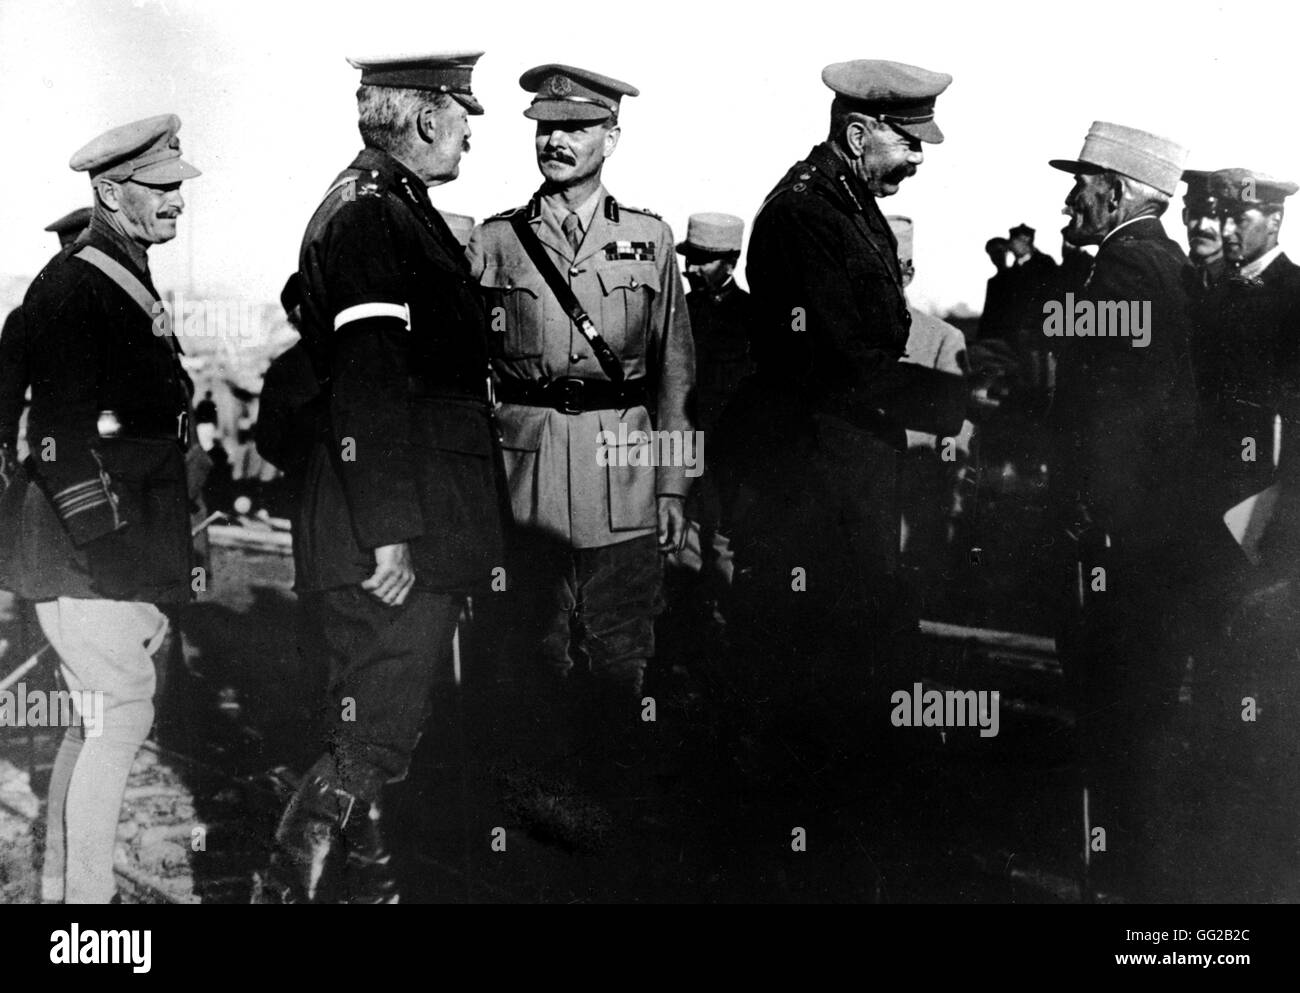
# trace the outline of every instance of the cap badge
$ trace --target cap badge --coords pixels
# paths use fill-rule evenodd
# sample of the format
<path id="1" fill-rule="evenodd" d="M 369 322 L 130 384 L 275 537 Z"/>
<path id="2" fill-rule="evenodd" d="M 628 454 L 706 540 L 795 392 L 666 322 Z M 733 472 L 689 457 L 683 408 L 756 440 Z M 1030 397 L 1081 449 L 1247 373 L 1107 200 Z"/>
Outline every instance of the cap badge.
<path id="1" fill-rule="evenodd" d="M 572 84 L 570 79 L 566 76 L 557 74 L 550 77 L 547 82 L 547 87 L 551 95 L 555 97 L 566 97 L 570 95 L 572 91 Z"/>

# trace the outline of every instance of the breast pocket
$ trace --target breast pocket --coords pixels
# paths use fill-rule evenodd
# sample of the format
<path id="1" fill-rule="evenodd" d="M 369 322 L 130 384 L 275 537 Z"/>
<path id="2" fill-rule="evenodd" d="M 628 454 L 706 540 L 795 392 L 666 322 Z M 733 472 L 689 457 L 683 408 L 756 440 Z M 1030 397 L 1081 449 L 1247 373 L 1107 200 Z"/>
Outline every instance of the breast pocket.
<path id="1" fill-rule="evenodd" d="M 487 298 L 489 338 L 493 356 L 511 359 L 542 356 L 547 302 L 544 279 L 533 271 L 491 266 L 485 269 L 481 282 Z"/>
<path id="2" fill-rule="evenodd" d="M 650 325 L 654 312 L 658 275 L 654 264 L 632 263 L 609 263 L 597 272 L 602 292 L 599 329 L 617 355 L 624 360 L 641 356 L 646 352 L 646 340 L 653 330 Z"/>

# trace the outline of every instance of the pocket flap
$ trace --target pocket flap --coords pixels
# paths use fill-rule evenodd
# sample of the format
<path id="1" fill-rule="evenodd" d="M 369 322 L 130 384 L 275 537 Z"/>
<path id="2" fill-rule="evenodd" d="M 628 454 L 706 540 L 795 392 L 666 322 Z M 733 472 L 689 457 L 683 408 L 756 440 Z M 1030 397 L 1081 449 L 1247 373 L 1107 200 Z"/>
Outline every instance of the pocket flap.
<path id="1" fill-rule="evenodd" d="M 608 295 L 616 290 L 631 291 L 644 289 L 652 293 L 656 292 L 658 281 L 658 271 L 652 263 L 635 263 L 625 262 L 600 268 L 597 273 L 604 293 Z"/>
<path id="2" fill-rule="evenodd" d="M 535 297 L 540 297 L 544 282 L 543 278 L 529 267 L 521 268 L 494 266 L 487 266 L 479 280 L 484 288 L 505 292 L 516 291 L 524 291 Z"/>

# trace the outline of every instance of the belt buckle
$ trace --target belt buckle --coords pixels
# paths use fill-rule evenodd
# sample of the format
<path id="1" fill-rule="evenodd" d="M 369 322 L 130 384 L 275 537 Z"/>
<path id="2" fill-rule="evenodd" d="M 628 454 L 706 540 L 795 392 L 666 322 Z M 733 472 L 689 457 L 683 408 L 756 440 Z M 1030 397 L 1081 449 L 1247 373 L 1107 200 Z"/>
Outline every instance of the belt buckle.
<path id="1" fill-rule="evenodd" d="M 573 377 L 565 377 L 554 382 L 560 391 L 556 404 L 556 410 L 568 415 L 576 415 L 584 412 L 584 408 L 581 404 L 585 383 L 581 378 Z"/>

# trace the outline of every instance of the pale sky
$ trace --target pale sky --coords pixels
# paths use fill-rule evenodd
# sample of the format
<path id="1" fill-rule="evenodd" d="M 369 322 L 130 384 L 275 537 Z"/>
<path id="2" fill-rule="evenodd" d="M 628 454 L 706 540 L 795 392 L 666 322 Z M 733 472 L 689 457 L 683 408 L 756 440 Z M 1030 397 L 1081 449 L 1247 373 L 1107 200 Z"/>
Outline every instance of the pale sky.
<path id="1" fill-rule="evenodd" d="M 926 162 L 882 208 L 915 218 L 916 302 L 925 307 L 980 306 L 990 268 L 981 248 L 987 239 L 1022 221 L 1039 230 L 1039 246 L 1056 255 L 1069 176 L 1046 167 L 1047 158 L 1074 158 L 1093 119 L 1111 120 L 1168 136 L 1191 148 L 1191 168 L 1245 166 L 1300 181 L 1300 140 L 1292 133 L 1297 87 L 1295 7 L 1281 1 L 1232 5 L 1203 2 L 981 3 L 690 2 L 545 4 L 492 0 L 454 5 L 402 0 L 290 3 L 275 0 L 0 0 L 0 134 L 4 135 L 5 196 L 0 197 L 0 275 L 34 274 L 57 247 L 43 225 L 89 199 L 89 180 L 66 167 L 71 153 L 97 134 L 121 123 L 168 111 L 181 115 L 184 156 L 205 173 L 182 188 L 188 204 L 177 240 L 150 252 L 160 291 L 192 285 L 211 294 L 272 301 L 296 261 L 301 233 L 320 195 L 359 148 L 353 95 L 359 79 L 344 57 L 458 48 L 485 49 L 473 85 L 488 113 L 472 120 L 474 135 L 458 181 L 431 191 L 436 206 L 481 218 L 525 201 L 539 182 L 519 74 L 536 63 L 568 62 L 626 80 L 642 93 L 623 102 L 623 141 L 605 171 L 606 186 L 622 201 L 663 214 L 680 238 L 691 211 L 727 211 L 750 221 L 763 198 L 790 165 L 824 137 L 831 94 L 819 80 L 824 64 L 854 58 L 887 58 L 950 73 L 955 81 L 938 102 L 937 119 L 948 140 L 925 148 Z M 1166 226 L 1185 245 L 1174 202 Z"/>

